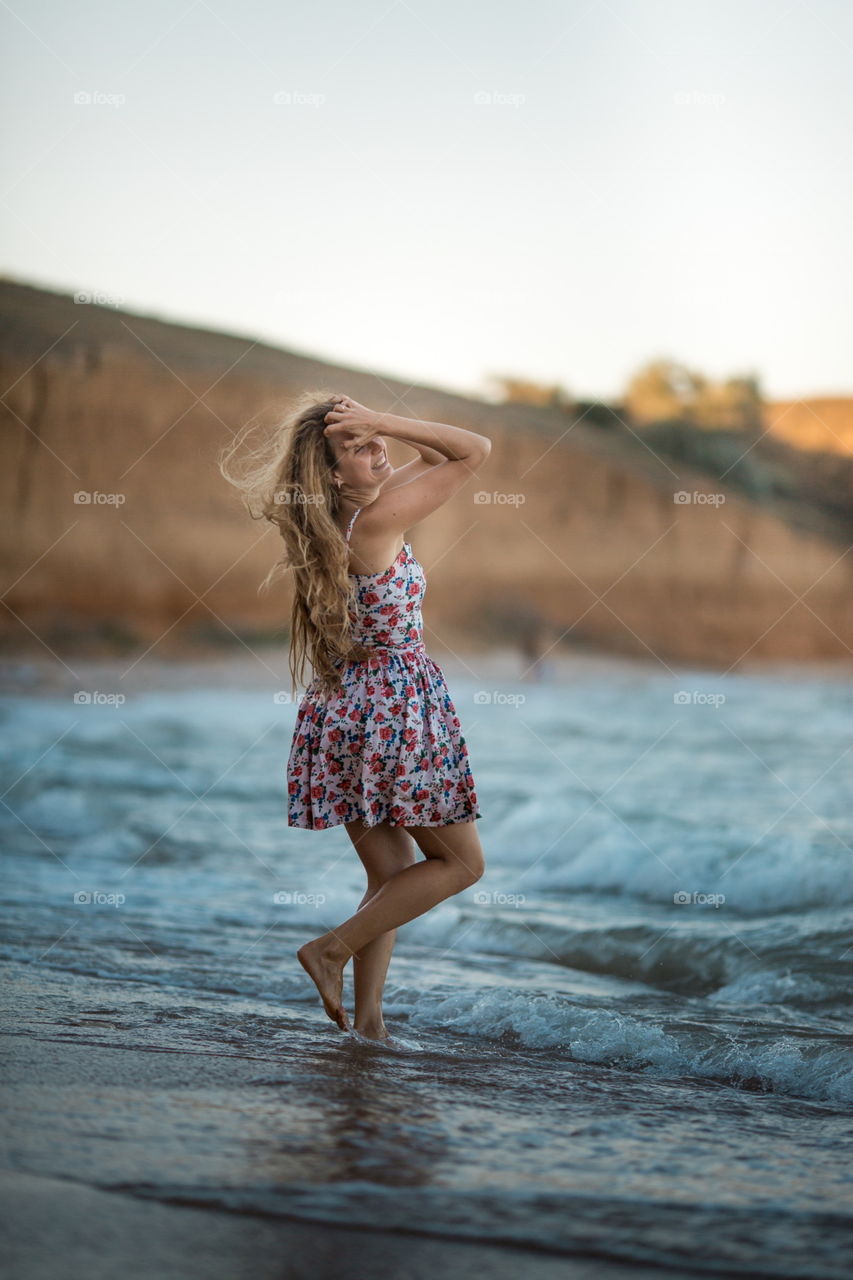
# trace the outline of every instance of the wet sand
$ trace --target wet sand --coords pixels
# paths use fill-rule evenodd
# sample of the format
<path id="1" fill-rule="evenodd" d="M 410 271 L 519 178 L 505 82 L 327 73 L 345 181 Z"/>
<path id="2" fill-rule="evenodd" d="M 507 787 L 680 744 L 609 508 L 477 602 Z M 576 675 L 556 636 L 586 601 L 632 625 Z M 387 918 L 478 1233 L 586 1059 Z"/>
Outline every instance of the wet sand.
<path id="1" fill-rule="evenodd" d="M 567 1259 L 509 1248 L 341 1228 L 328 1224 L 305 1224 L 189 1207 L 166 1206 L 62 1180 L 16 1173 L 0 1176 L 5 1222 L 1 1236 L 8 1280 L 56 1280 L 57 1276 L 84 1275 L 93 1280 L 180 1277 L 184 1280 L 227 1280 L 250 1274 L 257 1280 L 305 1277 L 373 1277 L 377 1280 L 428 1280 L 437 1275 L 476 1280 L 487 1274 L 495 1280 L 515 1280 L 522 1273 L 530 1280 L 629 1280 L 650 1280 L 659 1270 L 607 1264 L 595 1259 Z"/>
<path id="2" fill-rule="evenodd" d="M 661 1275 L 660 1269 L 461 1240 L 444 1240 L 412 1233 L 354 1230 L 328 1222 L 309 1222 L 146 1199 L 141 1185 L 132 1194 L 114 1183 L 111 1145 L 130 1141 L 156 1161 L 157 1127 L 144 1125 L 145 1105 L 139 1108 L 140 1123 L 127 1132 L 127 1124 L 105 1116 L 102 1133 L 79 1132 L 76 1154 L 44 1119 L 81 1089 L 93 1100 L 103 1090 L 105 1109 L 123 1083 L 131 1109 L 134 1093 L 184 1090 L 196 1125 L 204 1125 L 206 1106 L 215 1125 L 225 1090 L 233 1090 L 234 1108 L 240 1108 L 248 1079 L 262 1063 L 230 1056 L 64 1043 L 21 1033 L 1 1036 L 4 1063 L 4 1152 L 0 1186 L 3 1208 L 0 1242 L 8 1280 L 54 1280 L 58 1277 L 85 1276 L 91 1280 L 179 1277 L 183 1280 L 232 1280 L 236 1276 L 282 1278 L 373 1277 L 377 1280 L 431 1280 L 435 1275 L 472 1280 L 488 1275 L 496 1280 L 595 1280 L 648 1280 Z M 50 1021 L 49 997 L 38 997 L 46 1021 Z M 665 1270 L 669 1280 L 698 1274 Z M 412 1188 L 413 1222 L 417 1219 L 417 1188 Z"/>

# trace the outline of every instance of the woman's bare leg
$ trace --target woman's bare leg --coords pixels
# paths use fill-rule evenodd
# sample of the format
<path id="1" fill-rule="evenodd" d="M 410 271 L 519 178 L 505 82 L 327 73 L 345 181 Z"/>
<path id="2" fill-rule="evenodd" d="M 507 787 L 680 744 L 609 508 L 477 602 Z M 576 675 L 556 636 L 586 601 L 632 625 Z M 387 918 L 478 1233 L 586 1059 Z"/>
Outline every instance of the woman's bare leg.
<path id="1" fill-rule="evenodd" d="M 422 914 L 440 902 L 476 882 L 484 872 L 484 859 L 474 820 L 441 827 L 407 827 L 426 858 L 394 874 L 345 922 L 299 949 L 297 957 L 316 984 L 327 1013 L 342 1029 L 350 1029 L 342 1003 L 343 968 L 352 955 L 359 953 L 375 938 Z"/>
<path id="2" fill-rule="evenodd" d="M 368 828 L 360 819 L 345 825 L 367 874 L 367 889 L 360 905 L 364 906 L 388 879 L 416 861 L 416 844 L 405 828 L 392 826 L 386 822 Z M 382 995 L 390 959 L 396 939 L 396 928 L 380 934 L 353 956 L 355 1009 L 354 1028 L 367 1038 L 379 1040 L 387 1037 L 382 1011 Z"/>
<path id="3" fill-rule="evenodd" d="M 386 977 L 398 931 L 394 928 L 379 935 L 352 957 L 355 1012 L 353 1023 L 355 1030 L 369 1039 L 384 1040 L 387 1036 L 382 1009 L 382 998 Z M 359 906 L 364 906 L 381 886 L 376 885 L 367 889 Z"/>

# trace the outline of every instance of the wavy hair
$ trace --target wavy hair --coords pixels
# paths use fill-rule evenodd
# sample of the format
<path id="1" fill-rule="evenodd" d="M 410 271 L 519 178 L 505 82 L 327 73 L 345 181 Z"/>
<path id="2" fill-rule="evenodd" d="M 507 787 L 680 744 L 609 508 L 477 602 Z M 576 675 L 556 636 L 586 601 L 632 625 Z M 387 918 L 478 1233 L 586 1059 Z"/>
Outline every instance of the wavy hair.
<path id="1" fill-rule="evenodd" d="M 293 693 L 298 683 L 303 683 L 306 658 L 322 688 L 331 694 L 341 688 L 341 668 L 347 660 L 364 660 L 372 651 L 352 638 L 352 625 L 357 617 L 355 589 L 348 572 L 349 548 L 334 518 L 340 509 L 340 495 L 331 475 L 336 462 L 329 439 L 324 435 L 325 415 L 334 405 L 334 393 L 323 390 L 306 392 L 297 398 L 283 420 L 264 433 L 259 441 L 251 439 L 259 426 L 249 422 L 220 452 L 217 463 L 224 478 L 241 491 L 244 505 L 253 519 L 266 519 L 277 527 L 285 546 L 285 554 L 275 563 L 261 584 L 258 592 L 267 591 L 274 581 L 292 571 L 293 577 L 289 662 Z"/>

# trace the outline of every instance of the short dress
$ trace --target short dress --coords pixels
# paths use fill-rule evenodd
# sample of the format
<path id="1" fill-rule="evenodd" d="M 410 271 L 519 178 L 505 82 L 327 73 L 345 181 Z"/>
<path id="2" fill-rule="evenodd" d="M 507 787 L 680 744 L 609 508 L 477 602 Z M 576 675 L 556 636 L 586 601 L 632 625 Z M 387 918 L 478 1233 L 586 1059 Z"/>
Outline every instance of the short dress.
<path id="1" fill-rule="evenodd" d="M 407 541 L 393 564 L 379 573 L 349 575 L 355 580 L 358 609 L 353 618 L 353 638 L 371 646 L 373 657 L 341 663 L 342 690 L 332 694 L 322 691 L 315 676 L 300 699 L 286 772 L 288 826 L 320 830 L 360 818 L 370 828 L 384 821 L 392 826 L 442 826 L 481 818 L 466 742 L 441 667 L 425 652 L 421 607 L 427 585 L 424 572 Z M 359 507 L 353 515 L 345 534 L 348 541 Z"/>

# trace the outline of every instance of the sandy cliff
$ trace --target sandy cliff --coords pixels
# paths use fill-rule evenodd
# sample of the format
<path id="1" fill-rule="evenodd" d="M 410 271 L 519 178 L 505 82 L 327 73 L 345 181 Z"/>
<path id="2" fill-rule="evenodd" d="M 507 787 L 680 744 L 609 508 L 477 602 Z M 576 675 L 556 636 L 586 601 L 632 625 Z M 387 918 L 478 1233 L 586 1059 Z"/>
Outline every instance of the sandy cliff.
<path id="1" fill-rule="evenodd" d="M 436 649 L 488 643 L 489 636 L 547 646 L 557 639 L 655 658 L 732 665 L 743 659 L 848 657 L 853 649 L 853 555 L 817 521 L 811 530 L 671 460 L 656 457 L 631 436 L 568 423 L 557 411 L 491 405 L 300 357 L 239 337 L 192 329 L 101 307 L 77 305 L 68 297 L 9 282 L 0 284 L 2 312 L 4 590 L 1 632 L 7 649 L 32 647 L 62 652 L 95 634 L 116 644 L 154 644 L 159 654 L 191 641 L 255 645 L 264 638 L 284 643 L 290 610 L 286 586 L 259 597 L 256 587 L 280 551 L 275 531 L 251 522 L 214 463 L 218 447 L 248 419 L 271 420 L 305 386 L 344 391 L 374 406 L 469 427 L 491 436 L 494 450 L 479 476 L 439 513 L 411 532 L 412 545 L 428 572 L 427 639 Z M 402 446 L 393 451 L 397 463 L 412 455 Z"/>

